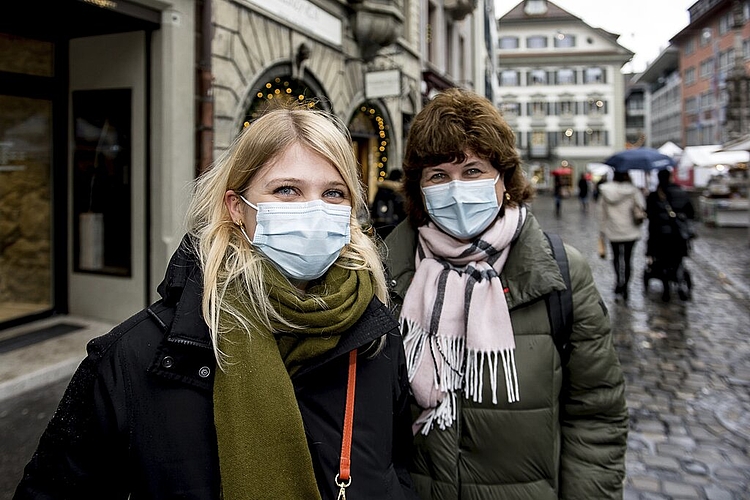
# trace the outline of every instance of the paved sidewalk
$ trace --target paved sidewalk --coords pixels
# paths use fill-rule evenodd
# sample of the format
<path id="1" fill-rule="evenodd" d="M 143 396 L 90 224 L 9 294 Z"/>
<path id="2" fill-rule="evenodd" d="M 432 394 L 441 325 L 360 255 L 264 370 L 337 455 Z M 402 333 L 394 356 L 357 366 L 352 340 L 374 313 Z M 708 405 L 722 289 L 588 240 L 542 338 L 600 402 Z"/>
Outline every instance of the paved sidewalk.
<path id="1" fill-rule="evenodd" d="M 626 378 L 626 390 L 631 422 L 628 444 L 625 500 L 750 500 L 750 289 L 750 251 L 746 228 L 711 228 L 699 225 L 700 237 L 695 242 L 693 253 L 687 264 L 693 275 L 694 299 L 685 303 L 676 299 L 666 304 L 660 301 L 660 284 L 653 280 L 648 291 L 644 290 L 642 276 L 645 242 L 639 242 L 634 252 L 634 269 L 628 306 L 613 301 L 614 274 L 610 260 L 600 260 L 596 254 L 597 224 L 594 212 L 582 213 L 576 198 L 564 200 L 561 218 L 555 218 L 552 196 L 541 194 L 531 207 L 545 230 L 557 232 L 588 258 L 599 290 L 610 311 L 615 342 Z M 57 387 L 69 377 L 85 355 L 85 345 L 91 338 L 106 333 L 113 325 L 80 317 L 60 316 L 20 327 L 33 330 L 63 322 L 85 326 L 80 330 L 0 355 L 0 419 L 8 408 L 3 399 L 36 392 L 37 388 Z M 23 411 L 30 411 L 37 419 L 50 417 L 42 410 L 34 410 L 34 402 L 14 399 Z M 0 340 L 10 334 L 0 331 Z"/>
<path id="2" fill-rule="evenodd" d="M 699 237 L 687 262 L 694 281 L 692 302 L 683 302 L 675 297 L 669 304 L 661 301 L 661 284 L 653 279 L 647 292 L 641 276 L 645 265 L 645 240 L 638 242 L 634 251 L 630 299 L 627 306 L 613 302 L 614 274 L 610 257 L 602 261 L 596 254 L 598 227 L 594 212 L 582 213 L 577 199 L 565 199 L 561 217 L 556 219 L 551 195 L 541 195 L 531 207 L 545 230 L 559 232 L 564 240 L 577 248 L 588 258 L 599 290 L 610 311 L 615 343 L 626 378 L 626 395 L 630 413 L 625 500 L 746 500 L 750 498 L 750 292 L 750 251 L 747 228 L 713 228 L 699 225 Z"/>

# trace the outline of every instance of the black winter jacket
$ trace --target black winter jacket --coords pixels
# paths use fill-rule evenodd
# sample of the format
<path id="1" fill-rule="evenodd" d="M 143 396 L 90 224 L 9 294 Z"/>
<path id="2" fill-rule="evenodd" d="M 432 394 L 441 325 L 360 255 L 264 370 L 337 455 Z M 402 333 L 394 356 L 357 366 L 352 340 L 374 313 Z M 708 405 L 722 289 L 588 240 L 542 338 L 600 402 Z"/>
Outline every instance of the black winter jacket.
<path id="1" fill-rule="evenodd" d="M 75 373 L 32 458 L 15 493 L 14 500 L 35 499 L 194 499 L 217 500 L 221 497 L 217 444 L 213 418 L 212 393 L 215 362 L 208 331 L 201 314 L 202 285 L 199 268 L 184 243 L 172 258 L 164 281 L 159 287 L 162 299 L 88 344 L 88 354 Z M 323 500 L 337 498 L 334 480 L 339 464 L 347 380 L 348 352 L 385 335 L 388 340 L 382 352 L 373 358 L 360 354 L 357 365 L 356 392 L 351 459 L 351 484 L 346 495 L 359 499 L 415 499 L 408 471 L 412 439 L 407 400 L 409 391 L 399 327 L 384 305 L 373 298 L 362 318 L 346 333 L 335 349 L 312 362 L 292 378 Z"/>
<path id="2" fill-rule="evenodd" d="M 689 225 L 696 215 L 688 194 L 678 185 L 671 183 L 657 189 L 649 194 L 646 201 L 646 210 L 648 218 L 648 229 L 647 254 L 658 260 L 678 260 L 689 255 L 689 240 L 680 235 L 679 224 Z M 668 207 L 672 208 L 675 218 L 670 217 Z M 661 189 L 664 196 L 663 200 L 658 190 Z M 674 220 L 681 217 L 681 221 Z"/>

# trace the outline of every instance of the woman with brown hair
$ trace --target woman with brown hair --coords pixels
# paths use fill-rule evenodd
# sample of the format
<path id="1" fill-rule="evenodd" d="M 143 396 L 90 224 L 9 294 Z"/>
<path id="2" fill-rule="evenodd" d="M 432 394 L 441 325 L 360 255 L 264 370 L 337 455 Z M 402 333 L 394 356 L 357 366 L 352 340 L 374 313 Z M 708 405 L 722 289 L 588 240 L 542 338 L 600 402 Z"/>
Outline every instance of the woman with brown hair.
<path id="1" fill-rule="evenodd" d="M 522 172 L 513 132 L 490 101 L 470 91 L 451 89 L 437 95 L 413 120 L 404 154 L 404 188 L 408 218 L 385 239 L 392 293 L 401 325 L 412 392 L 416 451 L 412 476 L 422 499 L 510 499 L 549 500 L 561 498 L 621 499 L 628 423 L 623 376 L 613 344 L 608 315 L 584 257 L 566 244 L 572 295 L 572 329 L 568 348 L 562 353 L 556 346 L 545 297 L 567 287 L 550 245 L 528 205 L 533 193 Z"/>

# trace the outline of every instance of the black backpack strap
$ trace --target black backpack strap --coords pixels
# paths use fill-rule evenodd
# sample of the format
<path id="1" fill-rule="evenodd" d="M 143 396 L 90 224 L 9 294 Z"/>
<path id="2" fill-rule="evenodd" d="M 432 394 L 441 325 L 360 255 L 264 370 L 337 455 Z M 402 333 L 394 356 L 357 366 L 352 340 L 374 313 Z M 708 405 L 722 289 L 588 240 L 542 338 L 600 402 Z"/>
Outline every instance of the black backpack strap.
<path id="1" fill-rule="evenodd" d="M 568 259 L 562 239 L 557 233 L 545 233 L 566 286 L 565 290 L 553 292 L 546 297 L 546 301 L 552 334 L 561 359 L 562 366 L 566 367 L 570 350 L 570 337 L 572 332 L 573 314 L 572 289 Z"/>

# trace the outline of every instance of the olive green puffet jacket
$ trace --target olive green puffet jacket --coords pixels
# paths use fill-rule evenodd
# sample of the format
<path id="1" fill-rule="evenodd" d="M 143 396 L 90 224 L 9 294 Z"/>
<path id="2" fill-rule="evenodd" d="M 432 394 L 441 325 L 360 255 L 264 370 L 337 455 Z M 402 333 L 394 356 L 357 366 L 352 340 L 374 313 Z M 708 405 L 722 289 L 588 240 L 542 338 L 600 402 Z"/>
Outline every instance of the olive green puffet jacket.
<path id="1" fill-rule="evenodd" d="M 515 337 L 520 401 L 508 404 L 503 373 L 497 373 L 498 404 L 492 403 L 488 369 L 485 373 L 483 403 L 457 397 L 457 421 L 444 431 L 435 426 L 426 437 L 419 431 L 415 437 L 416 452 L 412 477 L 422 500 L 555 500 L 602 500 L 622 498 L 628 421 L 623 375 L 613 343 L 608 312 L 595 286 L 589 265 L 578 250 L 566 245 L 573 291 L 574 323 L 570 341 L 572 346 L 567 367 L 561 367 L 561 359 L 552 337 L 544 296 L 553 290 L 564 289 L 564 282 L 545 236 L 533 215 L 527 211 L 527 219 L 511 250 L 501 276 L 509 306 Z M 417 233 L 404 221 L 385 240 L 388 251 L 386 260 L 396 307 L 402 302 L 414 273 Z"/>

